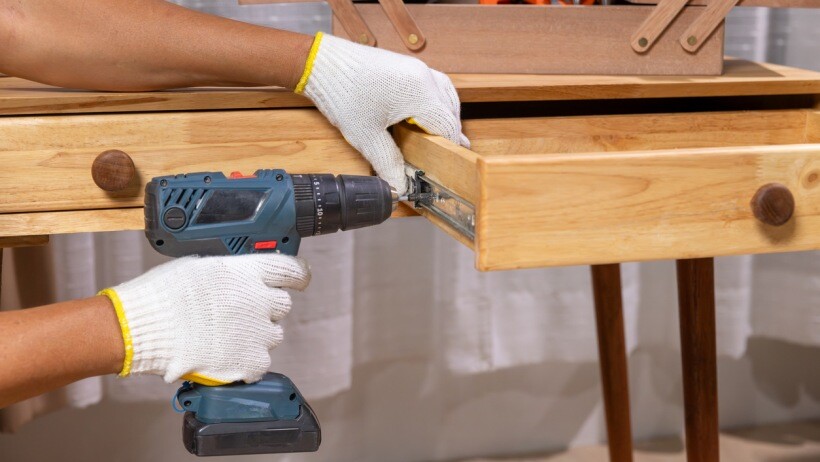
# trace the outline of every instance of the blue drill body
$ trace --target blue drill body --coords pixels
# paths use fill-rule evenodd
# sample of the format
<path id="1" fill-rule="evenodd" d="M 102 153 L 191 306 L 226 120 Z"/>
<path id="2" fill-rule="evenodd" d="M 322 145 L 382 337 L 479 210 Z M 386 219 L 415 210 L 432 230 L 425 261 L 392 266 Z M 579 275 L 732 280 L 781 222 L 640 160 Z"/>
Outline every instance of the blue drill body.
<path id="1" fill-rule="evenodd" d="M 262 169 L 249 176 L 233 173 L 229 178 L 220 172 L 204 172 L 154 178 L 145 188 L 145 234 L 154 249 L 165 255 L 177 257 L 188 255 L 237 255 L 260 252 L 274 252 L 296 256 L 302 238 L 378 224 L 387 219 L 395 208 L 397 197 L 387 184 L 376 177 L 322 174 L 288 174 L 283 170 Z M 198 455 L 226 455 L 316 451 L 321 441 L 320 427 L 315 415 L 294 384 L 282 374 L 267 373 L 261 381 L 253 384 L 239 383 L 212 388 L 186 382 L 175 398 L 186 412 L 183 424 L 183 441 L 189 452 Z"/>

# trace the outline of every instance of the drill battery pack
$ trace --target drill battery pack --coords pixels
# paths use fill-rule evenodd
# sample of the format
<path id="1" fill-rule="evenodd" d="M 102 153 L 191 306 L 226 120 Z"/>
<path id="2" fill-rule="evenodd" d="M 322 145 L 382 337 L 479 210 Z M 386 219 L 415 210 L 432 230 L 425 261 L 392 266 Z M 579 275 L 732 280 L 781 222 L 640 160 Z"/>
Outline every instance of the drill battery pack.
<path id="1" fill-rule="evenodd" d="M 318 451 L 321 441 L 321 431 L 319 423 L 312 409 L 289 378 L 281 374 L 267 373 L 261 381 L 253 384 L 240 383 L 217 387 L 186 383 L 177 393 L 176 399 L 185 412 L 183 423 L 183 444 L 190 453 L 201 456 L 237 455 Z"/>

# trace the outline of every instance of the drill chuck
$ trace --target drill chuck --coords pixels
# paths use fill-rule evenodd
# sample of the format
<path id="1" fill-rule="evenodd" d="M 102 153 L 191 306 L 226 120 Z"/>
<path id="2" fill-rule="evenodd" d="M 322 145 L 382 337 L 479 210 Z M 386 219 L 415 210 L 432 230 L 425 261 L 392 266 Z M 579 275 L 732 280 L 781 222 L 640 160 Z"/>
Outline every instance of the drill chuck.
<path id="1" fill-rule="evenodd" d="M 388 219 L 397 205 L 398 197 L 386 182 L 376 177 L 364 176 L 321 174 L 292 174 L 291 178 L 293 183 L 296 212 L 296 225 L 298 234 L 303 237 L 333 233 L 339 230 L 350 230 L 379 224 Z"/>

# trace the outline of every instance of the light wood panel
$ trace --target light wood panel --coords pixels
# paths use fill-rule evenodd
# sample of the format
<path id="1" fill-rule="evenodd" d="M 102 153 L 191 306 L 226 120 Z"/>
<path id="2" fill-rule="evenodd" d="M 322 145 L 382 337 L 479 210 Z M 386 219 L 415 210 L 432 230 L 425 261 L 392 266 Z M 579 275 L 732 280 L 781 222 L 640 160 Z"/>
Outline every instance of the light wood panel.
<path id="1" fill-rule="evenodd" d="M 466 134 L 472 142 L 472 149 L 484 156 L 532 153 L 556 153 L 663 149 L 804 143 L 817 141 L 806 138 L 808 134 L 820 133 L 820 127 L 812 127 L 820 122 L 820 112 L 804 110 L 773 110 L 769 111 L 735 111 L 689 114 L 655 114 L 533 118 L 523 119 L 486 119 L 479 121 L 467 121 L 464 125 Z M 815 121 L 807 127 L 807 117 Z"/>
<path id="2" fill-rule="evenodd" d="M 63 234 L 68 233 L 140 230 L 144 229 L 144 213 L 142 207 L 116 209 L 66 211 L 52 212 L 24 213 L 12 213 L 0 214 L 0 236 L 24 236 L 32 234 Z"/>
<path id="3" fill-rule="evenodd" d="M 801 94 L 820 94 L 820 73 L 772 64 L 759 64 L 742 60 L 726 59 L 723 76 L 682 77 L 666 76 L 603 76 L 496 74 L 456 74 L 450 75 L 463 102 L 531 101 L 726 96 Z M 125 93 L 121 92 L 95 92 L 60 89 L 16 78 L 0 78 L 0 115 L 25 114 L 88 113 L 237 109 L 283 108 L 311 106 L 310 101 L 282 88 L 226 89 L 205 88 L 154 92 Z"/>
<path id="4" fill-rule="evenodd" d="M 820 249 L 820 235 L 815 232 L 820 222 L 820 145 L 787 145 L 604 153 L 506 156 L 480 158 L 479 165 L 482 180 L 477 233 L 478 267 L 484 270 L 697 257 Z M 795 196 L 796 212 L 790 223 L 778 228 L 761 225 L 753 216 L 750 201 L 757 189 L 770 181 L 785 184 Z"/>
<path id="5" fill-rule="evenodd" d="M 719 75 L 723 68 L 723 26 L 695 53 L 686 52 L 675 40 L 700 13 L 702 7 L 687 7 L 647 54 L 638 54 L 631 47 L 629 38 L 651 11 L 651 7 L 631 6 L 612 6 L 605 8 L 566 8 L 529 5 L 499 5 L 493 6 L 428 4 L 406 6 L 425 36 L 427 41 L 423 49 L 416 51 L 407 50 L 380 5 L 356 4 L 357 8 L 375 36 L 380 48 L 419 57 L 429 65 L 444 72 L 483 73 L 646 75 Z M 344 34 L 342 27 L 334 27 L 334 33 Z"/>
<path id="6" fill-rule="evenodd" d="M 22 213 L 8 213 L 0 214 L 0 248 L 7 247 L 38 245 L 48 243 L 48 236 L 31 236 L 32 233 L 55 234 L 64 234 L 88 232 L 143 230 L 145 225 L 144 216 L 144 210 L 141 206 L 116 209 L 99 209 Z M 403 204 L 393 213 L 392 218 L 419 216 L 414 210 Z"/>
<path id="7" fill-rule="evenodd" d="M 260 168 L 283 168 L 291 172 L 371 174 L 371 167 L 318 112 L 311 110 L 282 110 L 187 113 L 103 115 L 0 118 L 0 209 L 0 213 L 97 208 L 118 208 L 142 205 L 143 185 L 154 176 L 201 171 L 239 171 L 250 173 Z M 92 181 L 91 168 L 96 155 L 109 149 L 120 149 L 132 157 L 137 173 L 137 180 L 124 190 L 112 193 L 102 190 Z"/>

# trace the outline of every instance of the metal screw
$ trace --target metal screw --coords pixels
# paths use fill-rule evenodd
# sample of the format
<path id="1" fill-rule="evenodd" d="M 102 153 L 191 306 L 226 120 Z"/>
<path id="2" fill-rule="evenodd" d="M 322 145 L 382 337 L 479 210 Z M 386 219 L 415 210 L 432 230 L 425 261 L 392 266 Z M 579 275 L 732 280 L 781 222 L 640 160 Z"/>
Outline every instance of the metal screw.
<path id="1" fill-rule="evenodd" d="M 168 183 L 167 180 L 163 180 L 165 179 L 161 180 L 160 185 L 163 187 L 167 186 Z"/>
<path id="2" fill-rule="evenodd" d="M 639 46 L 642 47 L 642 48 L 647 46 L 648 44 L 648 39 L 644 37 L 641 37 L 638 42 Z"/>
<path id="3" fill-rule="evenodd" d="M 694 46 L 697 42 L 697 38 L 694 36 L 690 36 L 689 38 L 688 36 L 687 42 L 690 46 Z"/>
<path id="4" fill-rule="evenodd" d="M 418 36 L 415 34 L 410 34 L 408 37 L 408 41 L 410 44 L 415 45 L 419 40 Z"/>
<path id="5" fill-rule="evenodd" d="M 186 407 L 188 407 L 192 404 L 191 401 L 187 400 L 182 404 Z"/>
<path id="6" fill-rule="evenodd" d="M 212 183 L 210 182 L 212 181 L 210 176 L 206 176 L 204 179 L 204 183 L 208 184 Z"/>
<path id="7" fill-rule="evenodd" d="M 276 176 L 276 180 L 278 181 L 282 181 L 283 179 L 283 175 L 281 174 L 277 174 Z"/>

